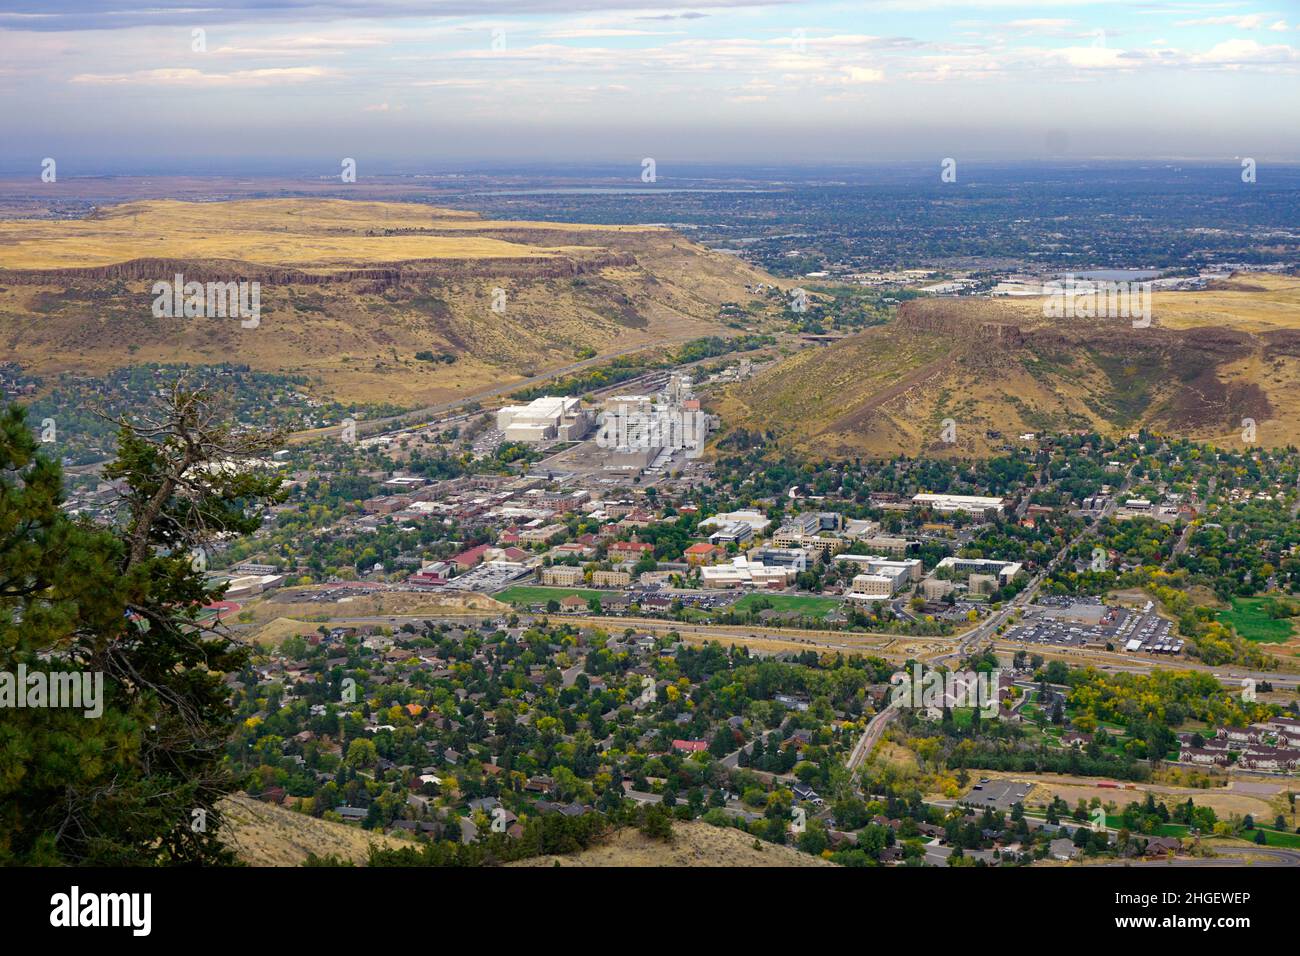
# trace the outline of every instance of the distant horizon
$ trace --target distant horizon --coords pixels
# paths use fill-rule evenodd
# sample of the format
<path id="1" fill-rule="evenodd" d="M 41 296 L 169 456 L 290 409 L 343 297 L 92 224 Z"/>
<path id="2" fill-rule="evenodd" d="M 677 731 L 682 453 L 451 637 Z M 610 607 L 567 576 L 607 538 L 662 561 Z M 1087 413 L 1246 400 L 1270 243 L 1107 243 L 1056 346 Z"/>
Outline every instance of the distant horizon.
<path id="1" fill-rule="evenodd" d="M 511 160 L 500 158 L 433 159 L 423 160 L 369 158 L 358 173 L 358 185 L 377 180 L 394 181 L 434 178 L 443 180 L 439 186 L 456 185 L 447 177 L 495 177 L 512 176 L 607 183 L 614 188 L 619 178 L 628 178 L 628 184 L 651 192 L 671 181 L 697 182 L 707 174 L 731 174 L 760 181 L 775 176 L 831 174 L 863 177 L 873 173 L 893 173 L 895 178 L 928 177 L 931 170 L 939 170 L 943 157 L 855 160 L 661 159 L 657 161 L 656 182 L 640 181 L 641 158 L 595 159 L 588 156 L 582 159 Z M 315 162 L 309 157 L 252 157 L 220 160 L 156 160 L 148 166 L 141 161 L 81 160 L 74 154 L 58 160 L 58 181 L 157 178 L 295 180 L 327 186 L 342 186 L 330 165 L 332 158 Z M 1153 156 L 1137 158 L 1091 157 L 996 158 L 956 157 L 964 168 L 991 171 L 1113 170 L 1130 171 L 1172 166 L 1182 171 L 1239 169 L 1241 157 L 1199 157 Z M 30 179 L 39 191 L 39 164 L 9 162 L 0 162 L 0 183 L 19 184 Z M 1300 158 L 1279 159 L 1258 155 L 1250 157 L 1263 169 L 1300 170 Z M 872 181 L 886 183 L 881 176 Z"/>
<path id="2" fill-rule="evenodd" d="M 12 0 L 0 15 L 0 113 L 6 117 L 0 172 L 27 171 L 47 156 L 96 171 L 154 171 L 205 163 L 234 171 L 334 165 L 347 156 L 372 171 L 425 163 L 612 161 L 834 163 L 869 161 L 1077 159 L 1300 162 L 1300 21 L 1292 4 L 1154 0 L 1150 3 L 990 0 L 864 0 L 860 3 L 709 0 L 680 7 L 652 7 L 632 0 L 243 0 L 195 6 L 182 0 Z"/>

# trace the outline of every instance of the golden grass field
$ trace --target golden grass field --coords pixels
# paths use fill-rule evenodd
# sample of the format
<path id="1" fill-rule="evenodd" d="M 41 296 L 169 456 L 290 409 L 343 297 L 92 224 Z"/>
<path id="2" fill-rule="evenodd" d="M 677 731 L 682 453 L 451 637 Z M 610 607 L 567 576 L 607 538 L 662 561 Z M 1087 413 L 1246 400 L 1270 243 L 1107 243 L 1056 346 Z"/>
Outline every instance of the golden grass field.
<path id="1" fill-rule="evenodd" d="M 818 857 L 814 857 L 790 847 L 761 842 L 756 846 L 755 838 L 736 829 L 715 827 L 701 822 L 674 822 L 674 842 L 669 844 L 647 838 L 634 829 L 617 830 L 608 841 L 575 854 L 560 856 L 546 856 L 505 864 L 512 867 L 806 867 L 837 865 Z"/>
<path id="2" fill-rule="evenodd" d="M 746 288 L 769 277 L 661 228 L 482 220 L 475 215 L 417 204 L 294 199 L 203 203 L 147 200 L 98 210 L 88 218 L 0 221 L 0 348 L 31 372 L 45 377 L 64 372 L 97 374 L 139 363 L 240 363 L 261 371 L 305 376 L 314 394 L 346 401 L 391 403 L 415 407 L 449 401 L 570 366 L 591 350 L 605 356 L 729 331 L 717 320 L 722 304 L 752 301 Z M 254 278 L 261 282 L 261 317 L 257 329 L 221 318 L 154 317 L 154 282 L 171 280 L 176 271 L 204 282 Z M 453 364 L 415 360 L 420 350 L 455 356 Z M 493 310 L 499 288 L 503 308 Z"/>
<path id="3" fill-rule="evenodd" d="M 1210 325 L 1255 332 L 1277 329 L 1300 329 L 1300 277 L 1262 273 L 1241 275 L 1199 291 L 1155 292 L 1152 298 L 1152 323 L 1156 326 L 1179 329 Z M 1043 322 L 1043 299 L 1039 297 L 1010 297 L 996 300 L 1008 316 L 1027 322 Z"/>
<path id="4" fill-rule="evenodd" d="M 415 204 L 329 200 L 274 199 L 200 204 L 167 200 L 135 202 L 104 209 L 82 220 L 33 220 L 0 222 L 0 269 L 84 268 L 141 258 L 222 259 L 323 270 L 345 266 L 445 258 L 531 258 L 590 252 L 593 247 L 584 244 L 541 246 L 482 235 L 494 232 L 547 232 L 558 238 L 593 230 L 581 224 L 487 221 L 470 213 Z M 653 227 L 608 226 L 599 228 L 612 234 L 657 231 Z M 417 234 L 383 235 L 385 230 L 421 231 Z"/>
<path id="5" fill-rule="evenodd" d="M 277 645 L 289 637 L 310 635 L 324 622 L 341 625 L 364 619 L 387 616 L 462 616 L 480 618 L 509 614 L 513 608 L 486 596 L 473 593 L 422 594 L 413 592 L 397 592 L 355 596 L 343 601 L 321 602 L 299 599 L 325 586 L 310 586 L 274 592 L 274 599 L 263 599 L 252 602 L 243 608 L 244 620 L 252 626 L 244 636 L 251 642 L 264 645 Z"/>
<path id="6" fill-rule="evenodd" d="M 225 798 L 221 805 L 227 824 L 223 842 L 248 866 L 299 867 L 312 852 L 318 856 L 335 855 L 363 866 L 367 860 L 370 845 L 393 849 L 414 845 L 412 841 L 302 814 L 239 794 Z"/>

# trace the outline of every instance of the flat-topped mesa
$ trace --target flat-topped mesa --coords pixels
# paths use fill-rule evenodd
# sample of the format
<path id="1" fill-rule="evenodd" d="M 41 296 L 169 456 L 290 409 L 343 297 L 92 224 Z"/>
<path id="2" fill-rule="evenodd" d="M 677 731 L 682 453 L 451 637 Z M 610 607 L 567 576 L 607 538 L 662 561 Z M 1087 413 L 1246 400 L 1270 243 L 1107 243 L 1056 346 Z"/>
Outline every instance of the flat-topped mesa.
<path id="1" fill-rule="evenodd" d="M 909 302 L 900 307 L 898 322 L 902 328 L 941 334 L 952 339 L 964 342 L 992 343 L 1005 348 L 1019 348 L 1025 344 L 1025 332 L 1018 324 L 980 319 L 981 306 L 964 303 L 922 304 Z"/>
<path id="2" fill-rule="evenodd" d="M 324 271 L 265 265 L 239 260 L 140 258 L 97 266 L 57 269 L 0 269 L 0 285 L 46 285 L 79 281 L 125 280 L 155 281 L 180 273 L 195 281 L 258 281 L 268 284 L 319 285 L 363 281 L 381 289 L 419 278 L 459 279 L 478 278 L 560 279 L 595 273 L 605 268 L 636 266 L 637 260 L 632 254 L 604 252 L 587 256 L 435 258 Z"/>
<path id="3" fill-rule="evenodd" d="M 978 338 L 986 342 L 990 341 L 1007 348 L 1019 348 L 1025 344 L 1025 332 L 1017 325 L 994 322 L 981 322 L 978 327 Z"/>

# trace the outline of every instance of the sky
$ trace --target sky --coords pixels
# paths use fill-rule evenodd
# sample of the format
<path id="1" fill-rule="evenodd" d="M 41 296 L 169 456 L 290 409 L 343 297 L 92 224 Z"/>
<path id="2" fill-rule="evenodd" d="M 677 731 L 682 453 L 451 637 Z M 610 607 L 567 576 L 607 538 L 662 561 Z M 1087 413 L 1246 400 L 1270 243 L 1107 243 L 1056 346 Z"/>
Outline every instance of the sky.
<path id="1" fill-rule="evenodd" d="M 474 162 L 523 163 L 629 162 L 639 171 L 645 156 L 670 167 L 673 162 L 892 162 L 937 160 L 1144 159 L 1300 161 L 1300 2 L 953 2 L 949 0 L 742 3 L 726 0 L 658 7 L 622 0 L 0 0 L 0 173 L 36 169 L 43 157 L 56 157 L 65 175 L 203 168 L 337 172 L 342 158 L 354 158 L 360 172 L 397 172 Z"/>

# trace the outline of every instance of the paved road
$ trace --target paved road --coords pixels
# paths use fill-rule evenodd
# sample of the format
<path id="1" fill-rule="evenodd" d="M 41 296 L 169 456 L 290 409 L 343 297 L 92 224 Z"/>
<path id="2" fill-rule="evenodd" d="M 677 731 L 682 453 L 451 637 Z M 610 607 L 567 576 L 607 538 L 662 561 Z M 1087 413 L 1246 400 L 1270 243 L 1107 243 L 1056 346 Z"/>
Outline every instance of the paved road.
<path id="1" fill-rule="evenodd" d="M 729 769 L 736 769 L 739 765 L 739 757 L 742 751 L 747 754 L 752 752 L 754 742 L 752 741 L 742 747 L 731 753 L 723 757 L 720 762 L 723 766 Z M 761 735 L 765 749 L 771 736 L 779 731 L 775 730 L 768 730 Z"/>
<path id="2" fill-rule="evenodd" d="M 888 723 L 896 717 L 898 712 L 898 706 L 891 702 L 888 706 L 873 717 L 869 723 L 862 736 L 849 755 L 846 765 L 851 774 L 856 772 L 866 760 L 883 733 Z"/>
<path id="3" fill-rule="evenodd" d="M 1093 535 L 1097 526 L 1114 512 L 1130 485 L 1133 472 L 1136 467 L 1136 462 L 1128 470 L 1120 487 L 1102 512 L 1090 527 L 1085 528 L 1062 548 L 1015 598 L 976 627 L 962 636 L 953 650 L 932 659 L 931 663 L 937 664 L 967 655 L 977 648 L 982 640 L 997 632 L 997 628 L 1007 621 L 1017 609 L 1027 606 L 1032 602 L 1042 584 L 1066 556 L 1070 554 L 1078 543 Z"/>
<path id="4" fill-rule="evenodd" d="M 1142 867 L 1240 867 L 1244 866 L 1287 867 L 1300 866 L 1300 851 L 1290 849 L 1267 847 L 1245 848 L 1247 847 L 1216 848 L 1217 856 L 1209 858 L 1179 857 L 1161 860 L 1140 860 L 1108 862 L 1096 865 L 1114 867 L 1119 866 Z"/>

